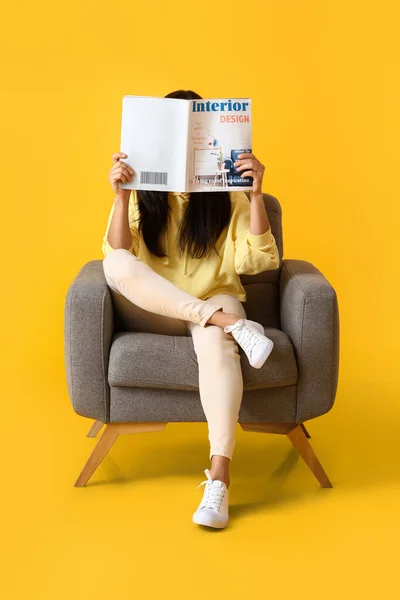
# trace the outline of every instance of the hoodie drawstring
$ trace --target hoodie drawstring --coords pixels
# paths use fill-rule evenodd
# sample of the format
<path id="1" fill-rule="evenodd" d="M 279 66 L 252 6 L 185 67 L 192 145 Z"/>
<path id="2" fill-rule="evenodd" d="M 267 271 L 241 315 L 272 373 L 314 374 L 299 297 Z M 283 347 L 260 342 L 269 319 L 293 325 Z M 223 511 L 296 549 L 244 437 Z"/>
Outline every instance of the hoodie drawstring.
<path id="1" fill-rule="evenodd" d="M 184 257 L 184 265 L 182 270 L 182 274 L 187 274 L 187 253 L 185 250 Z"/>
<path id="2" fill-rule="evenodd" d="M 188 273 L 187 271 L 188 261 L 187 257 L 187 253 L 185 250 L 184 254 L 183 265 L 181 272 L 184 275 Z M 168 235 L 167 237 L 166 244 L 166 248 L 167 256 L 163 257 L 162 261 L 164 265 L 169 265 L 169 254 L 168 247 L 169 249 L 168 242 Z"/>
<path id="3" fill-rule="evenodd" d="M 169 253 L 168 234 L 168 230 L 166 233 L 166 250 L 167 256 L 163 257 L 162 261 L 164 265 L 169 265 Z M 184 254 L 183 265 L 181 272 L 181 273 L 185 275 L 188 274 L 187 268 L 188 266 L 188 260 L 187 253 L 185 250 Z M 173 193 L 174 196 L 178 195 L 182 195 L 179 193 Z M 185 197 L 189 196 L 187 194 L 181 194 Z"/>

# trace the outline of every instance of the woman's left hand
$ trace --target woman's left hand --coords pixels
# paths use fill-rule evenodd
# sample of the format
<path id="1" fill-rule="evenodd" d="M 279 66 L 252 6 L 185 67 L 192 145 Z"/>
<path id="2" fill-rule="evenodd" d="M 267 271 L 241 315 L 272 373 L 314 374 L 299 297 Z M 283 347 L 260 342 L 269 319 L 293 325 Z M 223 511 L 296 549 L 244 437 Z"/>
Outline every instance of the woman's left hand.
<path id="1" fill-rule="evenodd" d="M 238 155 L 238 160 L 234 164 L 238 171 L 244 171 L 240 173 L 242 177 L 250 176 L 253 177 L 253 189 L 250 193 L 250 198 L 253 194 L 258 195 L 262 194 L 262 183 L 265 167 L 252 153 L 243 153 Z"/>

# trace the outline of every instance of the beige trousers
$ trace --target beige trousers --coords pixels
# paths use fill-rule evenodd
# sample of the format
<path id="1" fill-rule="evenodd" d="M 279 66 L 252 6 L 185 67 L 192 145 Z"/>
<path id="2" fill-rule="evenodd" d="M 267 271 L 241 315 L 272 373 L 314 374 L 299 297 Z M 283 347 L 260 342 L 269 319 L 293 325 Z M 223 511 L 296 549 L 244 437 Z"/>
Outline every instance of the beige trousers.
<path id="1" fill-rule="evenodd" d="M 205 325 L 212 315 L 221 308 L 225 312 L 234 313 L 246 319 L 246 313 L 240 300 L 228 294 L 217 294 L 203 301 L 189 294 L 159 274 L 126 249 L 115 249 L 104 258 L 103 267 L 107 283 L 110 289 L 116 309 L 126 330 L 134 330 L 169 335 L 191 335 L 199 367 L 199 391 L 202 405 L 208 424 L 208 434 L 210 445 L 209 457 L 221 455 L 232 459 L 235 442 L 236 426 L 243 393 L 243 381 L 238 344 L 231 335 L 224 332 L 222 328 L 214 325 Z"/>

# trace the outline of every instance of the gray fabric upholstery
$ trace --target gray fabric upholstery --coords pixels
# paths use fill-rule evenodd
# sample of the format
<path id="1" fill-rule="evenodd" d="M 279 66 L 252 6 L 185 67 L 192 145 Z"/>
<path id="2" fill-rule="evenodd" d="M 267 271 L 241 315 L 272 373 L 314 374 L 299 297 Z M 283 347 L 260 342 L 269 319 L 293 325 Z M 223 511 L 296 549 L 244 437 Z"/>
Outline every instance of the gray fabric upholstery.
<path id="1" fill-rule="evenodd" d="M 191 337 L 123 331 L 104 274 L 102 260 L 92 260 L 82 267 L 67 291 L 65 306 L 64 331 L 65 364 L 68 392 L 74 409 L 78 414 L 105 422 L 150 421 L 205 421 L 198 390 L 197 361 Z M 315 267 L 302 261 L 283 260 L 282 215 L 278 199 L 264 193 L 264 201 L 280 253 L 280 268 L 253 276 L 241 275 L 241 280 L 246 290 L 247 300 L 244 305 L 248 318 L 263 323 L 266 332 L 275 342 L 274 351 L 260 370 L 251 367 L 244 352 L 240 349 L 244 383 L 243 399 L 238 421 L 264 421 L 299 422 L 325 413 L 332 407 L 336 390 L 338 371 L 339 326 L 336 294 L 326 279 Z"/>
<path id="2" fill-rule="evenodd" d="M 279 290 L 280 268 L 272 271 L 267 271 L 254 275 L 241 275 L 240 279 L 246 290 L 247 301 L 243 303 L 247 315 L 252 314 L 251 319 L 260 323 L 266 327 L 270 327 L 280 329 L 279 298 Z M 264 202 L 270 223 L 272 232 L 275 237 L 280 257 L 280 266 L 282 263 L 283 251 L 282 218 L 282 211 L 278 200 L 273 196 L 269 194 L 263 194 Z M 249 192 L 245 193 L 249 198 Z"/>
<path id="3" fill-rule="evenodd" d="M 110 416 L 111 422 L 144 422 L 148 421 L 187 422 L 206 422 L 198 393 L 185 390 L 178 390 L 147 388 L 111 387 L 111 405 Z M 279 387 L 249 391 L 244 389 L 242 402 L 239 414 L 238 422 L 294 422 L 296 411 L 296 385 Z"/>
<path id="4" fill-rule="evenodd" d="M 285 260 L 282 265 L 280 289 L 280 308 L 282 329 L 289 335 L 294 345 L 299 372 L 299 379 L 297 387 L 297 399 L 296 422 L 301 422 L 328 412 L 333 404 L 337 388 L 339 356 L 339 320 L 337 298 L 335 291 L 331 285 L 318 269 L 308 262 L 297 260 Z"/>
<path id="5" fill-rule="evenodd" d="M 197 360 L 191 337 L 166 335 L 140 332 L 120 332 L 115 335 L 111 349 L 108 376 L 110 386 L 164 388 L 178 390 L 198 391 L 198 371 Z M 289 338 L 284 332 L 274 329 L 265 329 L 266 333 L 274 342 L 274 350 L 261 369 L 254 369 L 249 363 L 244 351 L 239 347 L 244 383 L 244 387 L 250 389 L 259 389 L 293 384 L 297 382 L 297 367 L 292 344 Z"/>
<path id="6" fill-rule="evenodd" d="M 102 262 L 99 260 L 87 262 L 81 269 L 68 290 L 65 303 L 64 324 L 64 352 L 68 391 L 74 409 L 78 414 L 105 422 L 109 421 L 110 390 L 107 380 L 108 366 L 112 337 L 114 333 L 114 312 L 111 295 L 105 279 Z"/>

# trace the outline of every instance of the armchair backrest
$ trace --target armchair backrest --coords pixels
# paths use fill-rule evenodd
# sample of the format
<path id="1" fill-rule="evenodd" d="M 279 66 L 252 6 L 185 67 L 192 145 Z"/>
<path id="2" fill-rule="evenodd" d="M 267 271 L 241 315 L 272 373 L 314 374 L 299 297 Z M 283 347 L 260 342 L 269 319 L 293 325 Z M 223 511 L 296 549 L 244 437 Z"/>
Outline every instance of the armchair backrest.
<path id="1" fill-rule="evenodd" d="M 263 196 L 266 209 L 271 226 L 272 232 L 276 240 L 280 257 L 280 265 L 278 269 L 271 271 L 265 271 L 256 275 L 240 275 L 241 282 L 246 291 L 247 301 L 243 304 L 248 318 L 258 322 L 267 327 L 280 328 L 279 295 L 279 283 L 283 254 L 282 210 L 279 201 L 274 196 L 264 193 Z M 249 192 L 244 193 L 249 197 Z"/>

